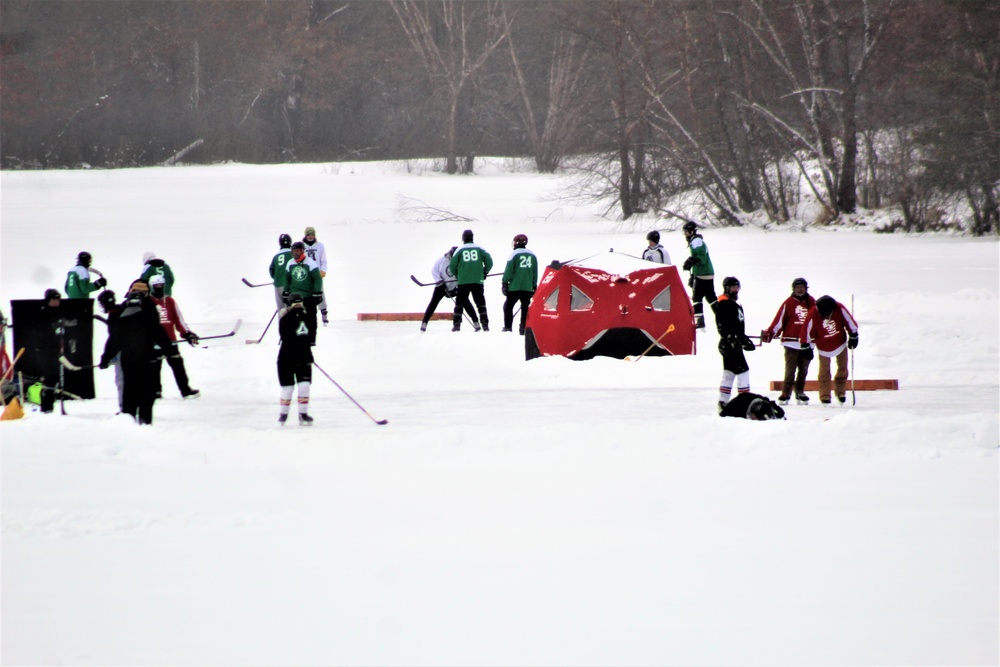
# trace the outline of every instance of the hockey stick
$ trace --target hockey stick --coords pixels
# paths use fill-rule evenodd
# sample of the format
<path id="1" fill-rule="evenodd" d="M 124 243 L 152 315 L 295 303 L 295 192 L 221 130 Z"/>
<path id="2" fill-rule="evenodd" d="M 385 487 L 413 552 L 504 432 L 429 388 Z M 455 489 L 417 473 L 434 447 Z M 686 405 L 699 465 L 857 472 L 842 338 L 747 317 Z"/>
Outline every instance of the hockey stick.
<path id="1" fill-rule="evenodd" d="M 235 335 L 242 324 L 242 320 L 238 319 L 234 325 L 233 329 L 229 332 L 224 334 L 214 335 L 210 336 L 198 337 L 198 341 L 231 337 Z"/>
<path id="2" fill-rule="evenodd" d="M 249 287 L 254 288 L 262 287 L 274 284 L 272 283 L 267 283 L 255 284 L 250 282 L 245 278 L 241 278 L 242 282 Z"/>
<path id="3" fill-rule="evenodd" d="M 674 324 L 670 324 L 667 330 L 652 344 L 641 354 L 632 361 L 635 362 L 642 358 L 656 346 L 664 337 L 675 329 Z"/>
<path id="4" fill-rule="evenodd" d="M 25 351 L 25 348 L 21 348 L 16 354 L 9 367 L 0 378 L 0 384 L 7 381 L 8 373 L 13 380 L 13 371 L 16 364 Z M 6 408 L 6 401 L 3 397 L 0 391 L 0 405 Z"/>
<path id="5" fill-rule="evenodd" d="M 259 344 L 262 340 L 266 334 L 279 311 L 277 308 L 272 315 L 270 319 L 263 332 L 259 338 L 255 340 L 251 339 L 247 339 L 245 344 Z"/>
<path id="6" fill-rule="evenodd" d="M 429 283 L 425 283 L 418 280 L 415 276 L 411 274 L 410 279 L 415 283 L 420 286 L 435 286 L 440 284 L 444 281 L 440 281 Z M 487 274 L 484 278 L 502 275 L 502 271 L 497 273 L 493 273 Z"/>
<path id="7" fill-rule="evenodd" d="M 63 355 L 61 355 L 58 360 L 63 367 L 68 370 L 73 371 L 78 371 L 86 369 L 92 369 L 97 367 L 97 364 L 92 364 L 84 366 L 75 365 L 71 362 Z"/>
<path id="8" fill-rule="evenodd" d="M 343 393 L 377 425 L 385 425 L 389 422 L 385 419 L 379 420 L 376 419 L 366 410 L 352 397 L 324 370 L 314 361 L 313 365 L 325 376 Z"/>

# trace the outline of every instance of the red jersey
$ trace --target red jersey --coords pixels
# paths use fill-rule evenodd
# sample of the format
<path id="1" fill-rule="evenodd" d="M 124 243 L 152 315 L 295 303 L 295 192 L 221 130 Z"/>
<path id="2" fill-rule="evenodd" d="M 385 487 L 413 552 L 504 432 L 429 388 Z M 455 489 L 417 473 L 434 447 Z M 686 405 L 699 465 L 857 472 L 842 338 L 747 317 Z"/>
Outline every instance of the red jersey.
<path id="1" fill-rule="evenodd" d="M 848 338 L 848 333 L 854 333 L 858 332 L 858 326 L 852 315 L 843 304 L 836 302 L 834 308 L 829 317 L 823 318 L 818 309 L 814 305 L 810 310 L 800 336 L 800 343 L 813 343 L 820 354 L 827 357 L 835 357 L 845 348 Z"/>
<path id="2" fill-rule="evenodd" d="M 166 331 L 170 339 L 175 342 L 178 340 L 178 332 L 181 337 L 186 336 L 189 330 L 174 299 L 169 296 L 158 298 L 150 296 L 150 300 L 155 306 L 159 316 L 160 322 Z"/>
<path id="3" fill-rule="evenodd" d="M 807 293 L 804 299 L 800 300 L 793 295 L 789 296 L 780 306 L 771 324 L 766 331 L 770 332 L 772 336 L 776 338 L 780 337 L 784 346 L 797 349 L 800 347 L 800 336 L 805 324 L 810 309 L 815 306 L 815 299 Z"/>

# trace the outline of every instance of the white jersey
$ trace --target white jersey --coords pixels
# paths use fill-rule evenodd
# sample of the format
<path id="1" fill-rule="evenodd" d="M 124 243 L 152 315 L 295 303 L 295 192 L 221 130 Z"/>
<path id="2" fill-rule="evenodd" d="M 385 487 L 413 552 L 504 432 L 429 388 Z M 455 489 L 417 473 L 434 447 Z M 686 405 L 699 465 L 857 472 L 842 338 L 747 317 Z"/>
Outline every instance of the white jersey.
<path id="1" fill-rule="evenodd" d="M 435 281 L 444 283 L 446 290 L 451 291 L 455 291 L 457 284 L 457 279 L 451 274 L 449 265 L 450 265 L 451 256 L 446 254 L 441 257 L 436 261 L 432 270 L 432 275 Z"/>
<path id="2" fill-rule="evenodd" d="M 303 240 L 305 251 L 308 256 L 319 268 L 321 272 L 326 273 L 328 269 L 327 258 L 324 244 L 318 239 L 311 244 L 307 241 Z"/>
<path id="3" fill-rule="evenodd" d="M 658 244 L 644 250 L 642 257 L 645 260 L 666 265 L 671 265 L 672 262 L 668 253 L 662 245 Z"/>

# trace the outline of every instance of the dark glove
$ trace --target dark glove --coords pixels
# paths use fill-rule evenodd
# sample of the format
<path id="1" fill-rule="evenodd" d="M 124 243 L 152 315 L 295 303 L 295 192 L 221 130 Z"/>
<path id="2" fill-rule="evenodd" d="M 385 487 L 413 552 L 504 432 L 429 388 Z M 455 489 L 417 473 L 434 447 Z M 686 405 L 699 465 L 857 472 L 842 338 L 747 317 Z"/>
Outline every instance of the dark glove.
<path id="1" fill-rule="evenodd" d="M 693 291 L 695 286 L 695 276 L 692 274 L 689 275 L 688 284 L 689 288 Z"/>
<path id="2" fill-rule="evenodd" d="M 771 342 L 773 339 L 773 333 L 768 329 L 764 329 L 766 330 L 761 330 L 760 336 L 760 340 L 762 344 Z"/>
<path id="3" fill-rule="evenodd" d="M 102 288 L 106 286 L 107 285 L 107 281 L 105 277 L 101 276 L 93 283 L 94 287 L 98 288 Z"/>
<path id="4" fill-rule="evenodd" d="M 192 346 L 197 346 L 199 341 L 198 336 L 191 331 L 189 331 L 182 337 Z"/>
<path id="5" fill-rule="evenodd" d="M 110 365 L 110 364 L 109 360 L 102 358 L 101 359 L 98 367 L 101 369 L 107 369 Z"/>
<path id="6" fill-rule="evenodd" d="M 317 292 L 312 295 L 312 303 L 317 306 L 322 303 L 323 299 L 323 292 Z"/>
<path id="7" fill-rule="evenodd" d="M 814 357 L 814 353 L 813 349 L 811 345 L 807 343 L 803 343 L 801 347 L 801 355 L 807 360 L 812 360 Z"/>
<path id="8" fill-rule="evenodd" d="M 285 289 L 282 293 L 281 297 L 282 301 L 285 305 L 288 305 L 289 301 L 290 291 Z"/>
<path id="9" fill-rule="evenodd" d="M 859 340 L 858 333 L 849 333 L 847 345 L 848 349 L 854 350 L 858 345 Z"/>
<path id="10" fill-rule="evenodd" d="M 502 282 L 501 289 L 502 293 L 504 296 L 508 296 L 509 290 L 509 283 L 507 282 Z"/>
<path id="11" fill-rule="evenodd" d="M 488 270 L 484 268 L 483 273 L 484 271 L 484 281 L 488 276 Z"/>
<path id="12" fill-rule="evenodd" d="M 683 270 L 689 270 L 696 264 L 696 260 L 693 256 L 689 256 L 684 262 L 682 266 Z"/>
<path id="13" fill-rule="evenodd" d="M 725 337 L 724 341 L 727 347 L 734 351 L 741 349 L 741 342 L 739 338 L 735 335 L 729 335 Z"/>
<path id="14" fill-rule="evenodd" d="M 742 347 L 744 351 L 754 351 L 756 348 L 756 346 L 752 340 L 748 337 L 744 337 L 741 343 Z"/>

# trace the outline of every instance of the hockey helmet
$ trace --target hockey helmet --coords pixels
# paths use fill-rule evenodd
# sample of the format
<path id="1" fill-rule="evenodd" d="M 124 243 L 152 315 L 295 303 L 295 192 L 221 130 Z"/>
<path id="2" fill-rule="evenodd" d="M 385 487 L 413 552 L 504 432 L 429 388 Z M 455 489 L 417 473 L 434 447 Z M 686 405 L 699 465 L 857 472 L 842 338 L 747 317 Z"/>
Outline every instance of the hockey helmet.
<path id="1" fill-rule="evenodd" d="M 727 291 L 729 287 L 741 285 L 739 279 L 733 276 L 728 276 L 723 279 L 723 284 L 724 291 Z"/>
<path id="2" fill-rule="evenodd" d="M 104 290 L 99 294 L 97 299 L 99 304 L 107 308 L 113 305 L 116 301 L 116 297 L 115 293 L 111 290 Z"/>
<path id="3" fill-rule="evenodd" d="M 698 224 L 688 221 L 690 222 L 685 223 L 682 228 L 685 234 L 692 234 L 696 232 L 698 228 Z"/>
<path id="4" fill-rule="evenodd" d="M 153 287 L 165 285 L 166 282 L 164 276 L 160 274 L 155 274 L 151 276 L 148 282 L 149 287 Z"/>
<path id="5" fill-rule="evenodd" d="M 646 236 L 647 241 L 651 241 L 655 243 L 659 243 L 660 239 L 660 235 L 658 231 L 654 230 L 649 232 Z"/>
<path id="6" fill-rule="evenodd" d="M 525 234 L 521 233 L 514 236 L 513 239 L 513 248 L 525 248 L 528 242 L 528 238 Z"/>
<path id="7" fill-rule="evenodd" d="M 296 249 L 300 250 L 304 252 L 305 250 L 305 244 L 301 241 L 297 241 L 291 244 L 291 250 L 296 250 Z"/>
<path id="8" fill-rule="evenodd" d="M 463 243 L 472 243 L 474 238 L 472 230 L 467 229 L 462 232 L 462 239 Z"/>
<path id="9" fill-rule="evenodd" d="M 807 292 L 808 290 L 808 283 L 804 277 L 798 277 L 792 281 L 791 286 L 793 290 L 798 286 L 803 286 Z"/>
<path id="10" fill-rule="evenodd" d="M 77 261 L 78 265 L 86 267 L 89 267 L 92 261 L 92 257 L 90 253 L 86 251 L 82 251 L 78 254 Z"/>
<path id="11" fill-rule="evenodd" d="M 303 303 L 303 295 L 297 292 L 294 292 L 289 295 L 288 300 L 289 305 L 299 304 Z"/>
<path id="12" fill-rule="evenodd" d="M 279 236 L 279 248 L 286 249 L 290 248 L 292 243 L 291 237 L 288 233 L 284 233 Z"/>
<path id="13" fill-rule="evenodd" d="M 817 309 L 822 317 L 826 318 L 830 316 L 835 308 L 836 302 L 830 295 L 825 295 L 816 300 L 816 305 Z"/>
<path id="14" fill-rule="evenodd" d="M 53 299 L 61 299 L 61 295 L 59 291 L 53 288 L 50 288 L 45 291 L 44 296 L 44 301 L 49 301 Z"/>

